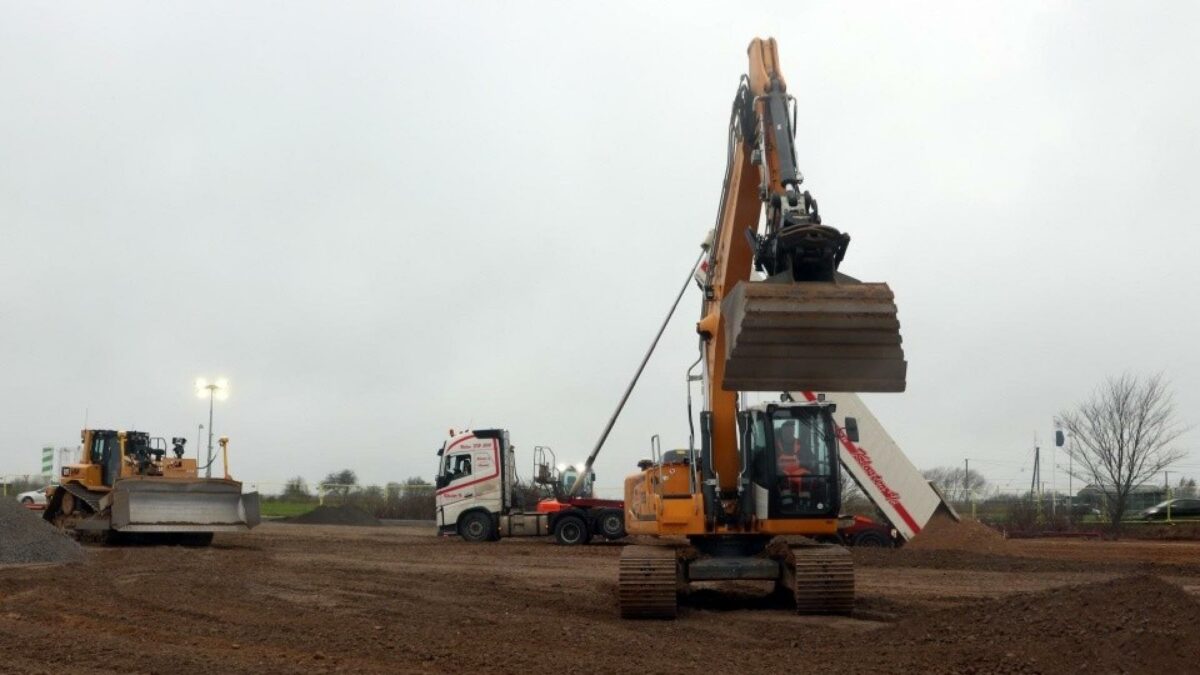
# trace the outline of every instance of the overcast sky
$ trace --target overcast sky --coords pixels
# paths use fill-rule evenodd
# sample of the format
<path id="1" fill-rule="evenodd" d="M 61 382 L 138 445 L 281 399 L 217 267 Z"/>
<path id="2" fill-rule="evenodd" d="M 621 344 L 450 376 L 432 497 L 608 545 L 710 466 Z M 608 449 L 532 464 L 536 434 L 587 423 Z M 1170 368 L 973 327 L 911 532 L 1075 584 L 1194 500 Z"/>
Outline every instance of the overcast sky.
<path id="1" fill-rule="evenodd" d="M 312 481 L 346 466 L 373 483 L 434 474 L 435 454 L 450 427 L 508 427 L 527 477 L 534 445 L 552 445 L 561 460 L 581 460 L 589 451 L 713 222 L 723 176 L 729 107 L 753 36 L 775 36 L 791 92 L 799 99 L 798 161 L 827 221 L 854 236 L 842 271 L 893 286 L 910 367 L 907 393 L 865 397 L 917 466 L 960 465 L 965 457 L 1003 487 L 1025 486 L 1034 434 L 1049 438 L 1052 418 L 1110 374 L 1164 372 L 1174 384 L 1182 422 L 1200 423 L 1199 301 L 1200 7 L 1184 3 L 703 4 L 607 3 L 3 2 L 0 12 L 0 474 L 37 472 L 42 445 L 76 445 L 82 424 L 194 438 L 208 411 L 192 390 L 196 376 L 229 377 L 232 397 L 216 407 L 216 433 L 230 436 L 233 473 L 268 490 L 297 473 Z M 684 372 L 694 357 L 699 294 L 692 288 L 597 464 L 601 486 L 617 487 L 658 432 L 668 448 L 687 444 Z M 1179 469 L 1200 476 L 1200 451 Z"/>

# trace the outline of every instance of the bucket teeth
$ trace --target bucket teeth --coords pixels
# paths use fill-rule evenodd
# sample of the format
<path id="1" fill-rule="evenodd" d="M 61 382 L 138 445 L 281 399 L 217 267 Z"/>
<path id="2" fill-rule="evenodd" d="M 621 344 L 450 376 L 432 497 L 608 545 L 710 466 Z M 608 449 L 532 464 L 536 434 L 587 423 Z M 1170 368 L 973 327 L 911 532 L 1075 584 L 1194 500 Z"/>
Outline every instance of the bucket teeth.
<path id="1" fill-rule="evenodd" d="M 800 389 L 821 391 L 898 392 L 905 390 L 906 367 L 893 294 L 887 284 L 816 282 L 786 283 L 740 282 L 722 302 L 726 342 L 726 362 L 722 388 L 733 391 L 776 391 Z"/>

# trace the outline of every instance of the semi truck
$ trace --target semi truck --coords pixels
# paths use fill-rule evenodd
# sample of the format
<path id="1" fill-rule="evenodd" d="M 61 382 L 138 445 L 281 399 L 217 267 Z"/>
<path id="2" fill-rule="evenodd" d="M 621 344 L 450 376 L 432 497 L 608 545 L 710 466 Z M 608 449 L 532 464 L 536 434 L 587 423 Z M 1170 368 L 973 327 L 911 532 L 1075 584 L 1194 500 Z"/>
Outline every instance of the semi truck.
<path id="1" fill-rule="evenodd" d="M 600 499 L 590 495 L 594 475 L 590 469 L 581 472 L 572 467 L 560 469 L 550 448 L 542 446 L 535 447 L 531 484 L 539 490 L 522 490 L 517 474 L 515 450 L 509 439 L 509 431 L 501 429 L 481 429 L 452 433 L 438 451 L 439 467 L 436 479 L 435 502 L 437 526 L 440 534 L 460 537 L 469 542 L 496 541 L 505 537 L 552 537 L 560 545 L 583 545 L 598 537 L 611 541 L 626 537 L 623 500 Z M 584 481 L 578 496 L 567 496 L 566 492 L 579 480 Z M 549 491 L 553 496 L 541 498 L 529 497 L 541 491 Z"/>

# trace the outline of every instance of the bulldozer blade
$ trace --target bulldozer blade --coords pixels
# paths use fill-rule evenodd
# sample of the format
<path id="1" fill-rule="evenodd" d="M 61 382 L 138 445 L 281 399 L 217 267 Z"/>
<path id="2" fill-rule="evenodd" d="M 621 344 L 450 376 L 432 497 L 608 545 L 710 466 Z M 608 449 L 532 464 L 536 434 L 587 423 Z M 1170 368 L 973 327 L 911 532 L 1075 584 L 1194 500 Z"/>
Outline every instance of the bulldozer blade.
<path id="1" fill-rule="evenodd" d="M 906 369 L 894 297 L 886 283 L 836 282 L 740 282 L 722 302 L 725 331 L 726 359 L 722 388 L 731 391 L 788 391 L 796 389 L 837 392 L 903 392 L 906 386 Z"/>
<path id="2" fill-rule="evenodd" d="M 177 532 L 233 532 L 249 530 L 260 522 L 258 493 L 242 494 L 240 482 L 220 479 L 197 479 L 189 480 L 167 479 L 120 480 L 112 491 L 111 518 L 112 529 L 122 532 L 172 533 Z"/>

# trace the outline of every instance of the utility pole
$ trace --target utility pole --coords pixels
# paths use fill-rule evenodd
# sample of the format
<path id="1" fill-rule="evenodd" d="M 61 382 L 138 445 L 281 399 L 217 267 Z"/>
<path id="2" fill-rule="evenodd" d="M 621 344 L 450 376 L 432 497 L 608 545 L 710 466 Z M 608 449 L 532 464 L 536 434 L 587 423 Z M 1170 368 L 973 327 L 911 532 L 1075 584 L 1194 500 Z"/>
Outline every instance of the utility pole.
<path id="1" fill-rule="evenodd" d="M 229 382 L 223 378 L 210 383 L 204 377 L 196 380 L 196 392 L 198 397 L 203 398 L 207 396 L 210 402 L 207 453 L 205 468 L 205 478 L 211 478 L 211 467 L 213 460 L 213 416 L 214 402 L 217 397 L 224 401 L 228 396 Z"/>
<path id="2" fill-rule="evenodd" d="M 211 478 L 211 470 L 213 446 L 213 415 L 214 401 L 215 385 L 210 385 L 209 389 L 210 409 L 209 413 L 208 436 L 205 470 L 205 478 Z"/>
<path id="3" fill-rule="evenodd" d="M 1035 495 L 1038 493 L 1040 481 L 1040 447 L 1035 444 L 1035 450 L 1033 467 L 1031 481 L 1031 495 Z"/>
<path id="4" fill-rule="evenodd" d="M 1036 519 L 1040 525 L 1044 520 L 1043 515 L 1041 495 L 1040 464 L 1040 447 L 1037 443 L 1036 433 L 1034 437 L 1035 447 L 1033 473 L 1031 484 L 1031 496 L 1036 506 Z"/>
<path id="5" fill-rule="evenodd" d="M 971 496 L 969 490 L 969 459 L 965 458 L 964 461 L 964 472 L 963 481 L 964 499 L 971 502 Z"/>
<path id="6" fill-rule="evenodd" d="M 1069 481 L 1068 496 L 1068 509 L 1069 517 L 1073 517 L 1073 466 L 1073 455 L 1070 450 L 1068 450 L 1069 462 L 1068 477 Z M 1071 436 L 1071 443 L 1074 444 L 1074 438 Z"/>
<path id="7" fill-rule="evenodd" d="M 1057 416 L 1054 419 L 1055 432 L 1054 439 L 1055 440 L 1054 447 L 1063 447 L 1065 443 L 1065 434 L 1062 428 L 1061 421 Z M 1069 468 L 1069 484 L 1067 506 L 1067 517 L 1069 523 L 1072 519 L 1070 476 L 1071 471 Z M 1056 471 L 1054 471 L 1052 481 L 1056 493 L 1057 488 L 1056 477 Z M 1054 508 L 1052 505 L 1052 516 L 1054 513 Z M 1068 455 L 1070 459 L 1070 450 L 1068 450 Z M 1058 467 L 1055 462 L 1055 469 Z"/>
<path id="8" fill-rule="evenodd" d="M 1051 465 L 1052 469 L 1051 486 L 1051 512 L 1052 520 L 1056 515 L 1057 490 L 1056 475 L 1056 450 L 1057 444 L 1051 445 Z"/>

